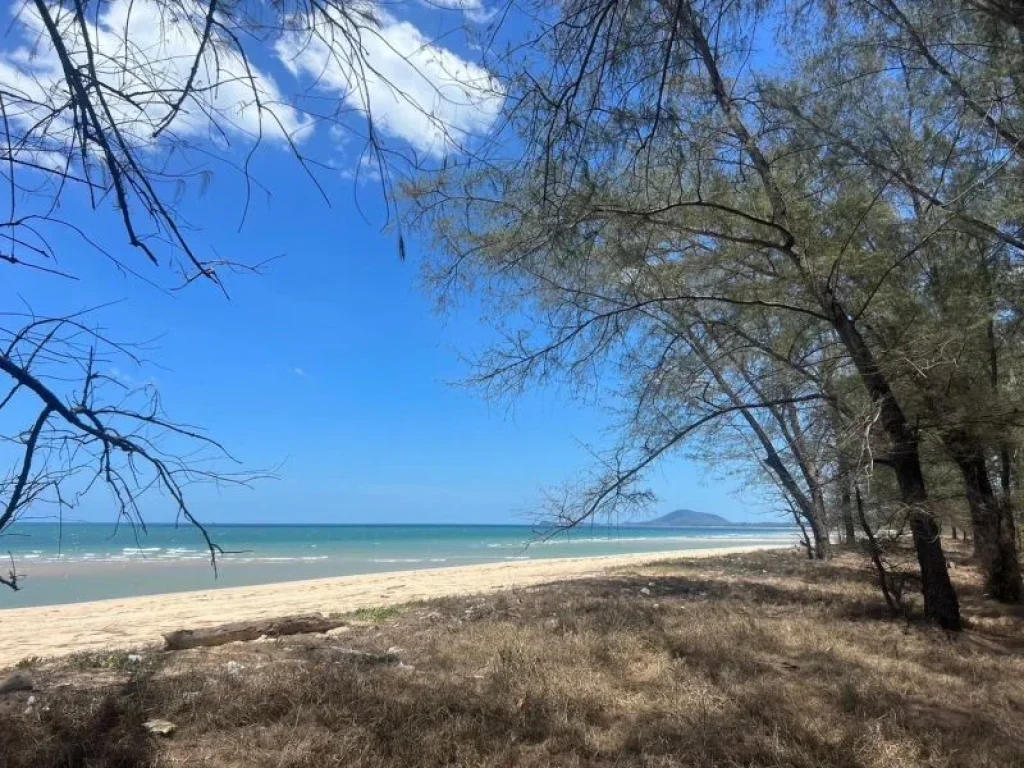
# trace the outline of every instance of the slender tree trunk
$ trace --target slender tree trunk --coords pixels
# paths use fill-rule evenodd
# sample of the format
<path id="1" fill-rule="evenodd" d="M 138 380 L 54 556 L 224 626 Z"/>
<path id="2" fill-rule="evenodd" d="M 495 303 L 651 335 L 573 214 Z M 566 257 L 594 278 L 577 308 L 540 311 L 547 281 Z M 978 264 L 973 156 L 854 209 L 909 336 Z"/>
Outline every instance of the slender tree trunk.
<path id="1" fill-rule="evenodd" d="M 762 183 L 773 214 L 773 222 L 787 234 L 788 240 L 780 246 L 812 291 L 825 317 L 833 327 L 851 359 L 867 392 L 880 411 L 880 421 L 892 445 L 890 458 L 908 514 L 922 580 L 925 615 L 945 629 L 957 631 L 962 627 L 957 595 L 950 579 L 938 526 L 931 512 L 921 464 L 916 434 L 908 422 L 890 383 L 856 324 L 853 314 L 846 309 L 834 293 L 830 281 L 814 273 L 805 259 L 790 221 L 786 200 L 768 159 L 744 123 L 731 90 L 722 77 L 716 54 L 701 24 L 701 19 L 691 4 L 674 7 L 691 32 L 695 52 L 701 60 L 709 78 L 713 94 L 729 128 L 736 136 Z"/>
<path id="2" fill-rule="evenodd" d="M 824 560 L 830 557 L 831 551 L 828 532 L 813 503 L 802 490 L 763 430 L 759 428 L 754 430 L 766 451 L 764 462 L 774 473 L 794 504 L 799 510 L 811 531 L 815 559 Z M 755 421 L 745 410 L 744 415 Z"/>
<path id="3" fill-rule="evenodd" d="M 941 546 L 940 531 L 934 518 L 927 510 L 928 499 L 915 442 L 914 449 L 896 460 L 896 475 L 901 491 L 902 500 L 909 507 L 909 521 L 922 578 L 922 590 L 926 614 L 943 628 L 958 631 L 961 627 L 961 623 L 958 600 L 950 578 L 944 553 Z"/>
<path id="4" fill-rule="evenodd" d="M 854 545 L 856 541 L 855 524 L 851 500 L 851 496 L 848 483 L 844 481 L 840 496 L 840 504 L 843 527 L 844 542 L 848 545 Z"/>
<path id="5" fill-rule="evenodd" d="M 890 459 L 900 489 L 901 499 L 907 509 L 915 550 L 921 572 L 925 614 L 945 629 L 957 631 L 962 628 L 958 599 L 950 578 L 942 546 L 940 529 L 930 509 L 916 434 L 909 424 L 889 383 L 851 317 L 832 299 L 830 315 L 837 332 L 847 348 L 865 386 L 880 411 L 880 419 L 892 445 Z M 821 305 L 827 308 L 831 290 L 827 288 Z"/>
<path id="6" fill-rule="evenodd" d="M 801 543 L 805 549 L 808 559 L 815 560 L 815 555 L 814 548 L 804 522 L 804 518 L 792 503 L 790 505 L 790 511 L 801 532 Z"/>
<path id="7" fill-rule="evenodd" d="M 811 498 L 814 517 L 814 523 L 818 529 L 820 545 L 819 550 L 819 559 L 829 559 L 832 555 L 832 542 L 827 509 L 824 495 L 819 485 L 815 484 L 812 488 Z"/>
<path id="8" fill-rule="evenodd" d="M 841 521 L 843 528 L 844 543 L 852 547 L 856 542 L 856 533 L 854 515 L 851 494 L 851 485 L 846 458 L 840 449 L 837 463 L 840 487 L 839 502 Z"/>
<path id="9" fill-rule="evenodd" d="M 992 485 L 984 451 L 966 436 L 947 436 L 947 446 L 962 475 L 974 532 L 975 553 L 983 571 L 986 594 L 1001 602 L 1020 603 L 1024 594 L 1024 589 L 1019 563 L 1013 509 L 1008 496 L 999 497 Z"/>
<path id="10" fill-rule="evenodd" d="M 902 607 L 890 588 L 889 576 L 882 559 L 882 553 L 864 511 L 862 498 L 859 487 L 856 488 L 857 515 L 865 535 L 865 546 L 876 572 L 880 589 L 887 604 L 894 617 L 902 612 Z"/>
<path id="11" fill-rule="evenodd" d="M 803 516 L 812 532 L 814 559 L 828 559 L 831 555 L 831 547 L 827 528 L 825 524 L 823 496 L 819 493 L 809 496 L 801 487 L 782 459 L 771 438 L 749 408 L 741 407 L 739 411 L 765 451 L 764 463 L 775 475 L 793 505 Z M 687 329 L 681 329 L 680 334 L 699 357 L 722 391 L 737 406 L 742 406 L 743 401 L 712 359 L 708 349 L 695 333 Z M 794 451 L 798 450 L 797 446 L 790 446 Z"/>
<path id="12" fill-rule="evenodd" d="M 815 555 L 817 559 L 829 559 L 832 554 L 831 542 L 825 496 L 814 460 L 807 448 L 799 423 L 797 415 L 793 413 L 791 421 L 787 421 L 785 412 L 779 407 L 766 408 L 775 421 L 804 481 L 809 503 L 808 510 L 808 520 L 815 537 Z M 737 370 L 751 390 L 764 401 L 768 399 L 754 378 L 742 364 L 737 363 Z M 706 330 L 714 337 L 710 328 Z"/>

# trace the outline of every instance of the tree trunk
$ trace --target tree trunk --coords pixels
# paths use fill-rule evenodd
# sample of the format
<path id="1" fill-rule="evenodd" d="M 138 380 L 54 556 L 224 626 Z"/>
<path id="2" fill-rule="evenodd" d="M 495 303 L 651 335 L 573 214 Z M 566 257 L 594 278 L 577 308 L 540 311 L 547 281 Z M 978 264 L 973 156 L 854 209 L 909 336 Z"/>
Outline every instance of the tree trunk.
<path id="1" fill-rule="evenodd" d="M 915 440 L 913 450 L 897 457 L 894 464 L 903 502 L 908 506 L 910 526 L 922 579 L 922 592 L 926 615 L 945 629 L 956 631 L 961 630 L 961 622 L 958 599 L 949 576 L 948 568 L 942 547 L 939 528 L 934 518 L 927 510 L 928 500 Z"/>
<path id="2" fill-rule="evenodd" d="M 994 599 L 1009 603 L 1021 603 L 1024 592 L 1017 550 L 1016 533 L 1012 504 L 1008 496 L 999 497 L 992 485 L 984 453 L 978 445 L 963 435 L 947 436 L 947 446 L 962 475 L 974 533 L 975 553 L 983 572 L 986 593 Z"/>
<path id="3" fill-rule="evenodd" d="M 881 422 L 892 445 L 890 459 L 900 489 L 901 499 L 907 509 L 914 546 L 921 573 L 925 614 L 945 629 L 959 631 L 962 626 L 957 595 L 951 581 L 941 542 L 941 531 L 930 510 L 917 439 L 887 379 L 855 323 L 833 296 L 827 287 L 821 298 L 822 307 L 827 310 L 837 332 L 847 349 L 868 392 L 879 408 Z"/>
<path id="4" fill-rule="evenodd" d="M 849 468 L 845 457 L 840 449 L 837 463 L 840 487 L 840 496 L 839 501 L 841 521 L 843 528 L 844 543 L 850 546 L 856 545 L 856 533 L 850 486 Z"/>
<path id="5" fill-rule="evenodd" d="M 816 541 L 821 543 L 818 546 L 818 559 L 829 559 L 832 555 L 832 540 L 824 494 L 820 491 L 820 485 L 815 485 L 812 489 L 812 499 L 813 517 L 812 526 L 816 534 Z"/>
<path id="6" fill-rule="evenodd" d="M 847 545 L 854 545 L 856 542 L 855 524 L 851 501 L 851 496 L 848 485 L 845 482 L 841 492 L 840 504 L 841 508 L 842 521 L 844 529 L 844 540 Z"/>
<path id="7" fill-rule="evenodd" d="M 773 471 L 793 503 L 799 509 L 811 530 L 815 559 L 824 560 L 831 556 L 831 547 L 827 529 L 813 503 L 800 488 L 792 474 L 782 461 L 773 445 L 762 430 L 756 428 L 755 433 L 760 439 L 766 451 L 765 465 Z"/>
<path id="8" fill-rule="evenodd" d="M 884 564 L 881 551 L 864 511 L 859 485 L 856 489 L 856 497 L 858 518 L 865 535 L 865 546 L 876 572 L 880 589 L 889 608 L 894 616 L 899 615 L 903 609 L 896 595 L 894 595 L 890 585 L 889 576 Z"/>
<path id="9" fill-rule="evenodd" d="M 1011 491 L 1012 467 L 1012 449 L 1009 441 L 1004 441 L 1000 446 L 1000 481 L 1003 494 L 1009 498 Z"/>
<path id="10" fill-rule="evenodd" d="M 746 126 L 736 106 L 735 98 L 720 72 L 716 53 L 701 25 L 699 16 L 692 6 L 685 4 L 676 8 L 690 29 L 695 52 L 702 61 L 711 83 L 711 88 L 726 122 L 737 138 L 763 184 L 772 211 L 774 224 L 785 232 L 788 239 L 781 247 L 813 292 L 825 318 L 832 326 L 851 359 L 868 394 L 879 409 L 880 421 L 892 445 L 891 459 L 901 491 L 901 498 L 907 509 L 922 580 L 922 592 L 927 616 L 945 629 L 956 631 L 962 629 L 957 595 L 950 579 L 937 524 L 930 512 L 916 435 L 908 421 L 887 377 L 861 333 L 854 316 L 835 295 L 831 282 L 810 269 L 791 225 L 785 197 L 767 158 Z"/>
<path id="11" fill-rule="evenodd" d="M 347 624 L 344 620 L 326 618 L 318 613 L 263 620 L 229 623 L 207 628 L 192 630 L 183 629 L 163 634 L 166 650 L 181 650 L 199 647 L 216 646 L 238 641 L 253 641 L 263 636 L 270 637 L 278 637 L 297 634 L 323 633 Z"/>
<path id="12" fill-rule="evenodd" d="M 832 557 L 831 541 L 828 529 L 823 523 L 823 510 L 816 509 L 808 519 L 808 523 L 811 528 L 814 544 L 814 551 L 815 559 L 820 560 L 828 560 Z"/>
<path id="13" fill-rule="evenodd" d="M 825 522 L 823 496 L 819 493 L 814 493 L 809 497 L 783 461 L 770 436 L 747 407 L 742 407 L 743 401 L 712 359 L 709 351 L 695 333 L 682 327 L 680 334 L 701 360 L 731 402 L 738 407 L 741 414 L 765 451 L 764 464 L 772 470 L 789 499 L 804 518 L 811 529 L 814 558 L 824 560 L 831 556 L 830 540 Z M 799 457 L 799 446 L 790 444 L 791 450 Z"/>
<path id="14" fill-rule="evenodd" d="M 804 518 L 797 510 L 793 504 L 790 504 L 790 510 L 793 517 L 801 532 L 801 544 L 804 548 L 807 554 L 809 560 L 815 560 L 815 555 L 814 550 L 810 537 L 804 524 Z"/>

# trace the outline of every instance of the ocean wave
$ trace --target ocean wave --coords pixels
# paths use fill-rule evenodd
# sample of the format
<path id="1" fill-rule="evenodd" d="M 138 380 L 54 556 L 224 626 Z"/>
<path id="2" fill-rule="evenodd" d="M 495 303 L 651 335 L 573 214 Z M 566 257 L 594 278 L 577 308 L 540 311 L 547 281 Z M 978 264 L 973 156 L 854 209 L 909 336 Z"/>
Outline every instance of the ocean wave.
<path id="1" fill-rule="evenodd" d="M 327 540 L 310 543 L 306 537 L 281 536 L 280 540 L 231 534 L 232 541 L 224 541 L 227 548 L 244 550 L 219 556 L 225 563 L 252 564 L 254 570 L 262 564 L 269 570 L 296 562 L 295 570 L 318 568 L 310 564 L 329 561 L 348 573 L 354 564 L 363 563 L 367 571 L 380 570 L 372 565 L 437 567 L 467 561 L 507 561 L 569 556 L 601 556 L 630 553 L 655 553 L 672 550 L 784 543 L 793 540 L 794 532 L 786 529 L 680 530 L 650 530 L 624 529 L 620 535 L 608 529 L 585 529 L 540 540 L 527 528 L 510 531 L 481 530 L 477 535 L 456 535 L 450 539 L 440 534 L 419 541 L 411 534 L 388 541 L 371 542 L 355 537 L 351 540 Z M 130 539 L 117 542 L 70 536 L 62 542 L 55 538 L 53 548 L 38 548 L 41 541 L 25 542 L 36 549 L 15 550 L 13 557 L 42 572 L 45 564 L 84 563 L 83 571 L 106 563 L 119 570 L 154 563 L 154 568 L 167 567 L 196 568 L 209 561 L 210 554 L 200 541 L 177 536 L 153 537 L 137 542 Z M 327 563 L 318 570 L 329 571 Z"/>
<path id="2" fill-rule="evenodd" d="M 790 538 L 794 533 L 787 532 L 759 534 L 737 532 L 733 533 L 713 534 L 702 536 L 597 536 L 561 537 L 539 540 L 529 540 L 518 542 L 494 542 L 485 544 L 488 549 L 525 549 L 534 547 L 601 544 L 608 545 L 626 545 L 643 542 L 662 542 L 666 543 L 683 542 L 699 543 L 726 540 L 748 540 L 754 542 L 765 540 Z"/>
<path id="3" fill-rule="evenodd" d="M 137 553 L 105 553 L 101 555 L 96 553 L 63 553 L 46 556 L 31 553 L 16 556 L 20 559 L 30 561 L 34 564 L 79 563 L 101 564 L 106 563 L 164 563 L 209 561 L 209 553 L 201 550 L 187 550 L 180 552 L 165 551 L 159 552 L 148 552 L 144 558 Z M 241 556 L 229 553 L 218 556 L 218 560 L 247 563 L 310 562 L 318 562 L 328 560 L 328 555 L 302 556 Z"/>

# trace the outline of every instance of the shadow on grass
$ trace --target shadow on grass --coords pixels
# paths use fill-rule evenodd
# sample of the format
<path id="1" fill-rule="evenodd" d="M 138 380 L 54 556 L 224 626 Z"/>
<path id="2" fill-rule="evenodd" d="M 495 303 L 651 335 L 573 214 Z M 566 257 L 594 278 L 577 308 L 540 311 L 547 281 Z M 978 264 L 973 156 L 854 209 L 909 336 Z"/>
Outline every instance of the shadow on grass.
<path id="1" fill-rule="evenodd" d="M 24 706 L 17 715 L 5 717 L 0 729 L 0 767 L 5 768 L 138 768 L 155 764 L 156 747 L 155 738 L 142 725 L 147 719 L 146 706 L 151 676 L 156 668 L 151 666 L 134 673 L 127 682 L 104 689 L 67 688 L 52 696 L 23 696 L 17 704 Z"/>

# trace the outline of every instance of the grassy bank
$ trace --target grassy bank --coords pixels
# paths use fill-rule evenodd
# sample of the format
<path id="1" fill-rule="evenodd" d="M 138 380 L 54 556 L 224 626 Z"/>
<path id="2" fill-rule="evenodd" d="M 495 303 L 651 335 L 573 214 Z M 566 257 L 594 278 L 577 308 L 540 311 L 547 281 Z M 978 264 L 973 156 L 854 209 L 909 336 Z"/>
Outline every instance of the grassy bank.
<path id="1" fill-rule="evenodd" d="M 607 577 L 474 598 L 448 599 L 352 616 L 352 625 L 325 637 L 303 637 L 168 654 L 85 653 L 60 662 L 27 664 L 38 690 L 0 696 L 0 753 L 9 768 L 52 766 L 342 766 L 546 765 L 655 766 L 1024 766 L 1024 620 L 981 599 L 974 571 L 954 553 L 955 574 L 972 628 L 954 639 L 921 625 L 888 619 L 860 558 L 846 555 L 829 564 L 812 564 L 789 552 L 769 552 L 693 562 L 668 562 L 609 573 Z M 151 736 L 141 724 L 160 717 L 178 726 L 171 737 Z"/>

